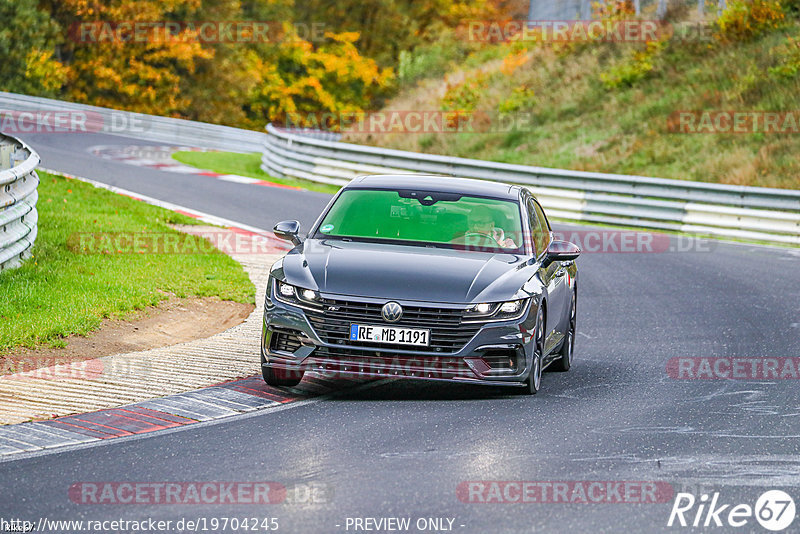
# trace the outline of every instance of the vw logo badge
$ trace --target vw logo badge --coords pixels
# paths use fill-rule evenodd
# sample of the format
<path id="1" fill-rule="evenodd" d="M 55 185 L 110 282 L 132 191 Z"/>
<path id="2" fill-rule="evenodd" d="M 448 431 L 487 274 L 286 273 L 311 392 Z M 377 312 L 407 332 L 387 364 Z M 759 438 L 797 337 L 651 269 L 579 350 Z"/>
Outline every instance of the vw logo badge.
<path id="1" fill-rule="evenodd" d="M 384 320 L 392 323 L 396 322 L 400 320 L 403 314 L 403 309 L 399 303 L 395 302 L 387 302 L 382 308 L 381 314 Z"/>

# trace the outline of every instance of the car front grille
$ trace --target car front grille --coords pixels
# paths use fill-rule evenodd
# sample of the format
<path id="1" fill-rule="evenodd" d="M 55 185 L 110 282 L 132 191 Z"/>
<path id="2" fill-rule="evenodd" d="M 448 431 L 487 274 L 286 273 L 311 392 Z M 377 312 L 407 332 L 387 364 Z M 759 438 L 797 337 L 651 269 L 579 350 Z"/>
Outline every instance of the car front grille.
<path id="1" fill-rule="evenodd" d="M 390 349 L 424 352 L 450 353 L 459 351 L 480 329 L 481 323 L 462 323 L 463 308 L 422 307 L 418 306 L 403 306 L 403 318 L 390 326 L 420 329 L 430 329 L 430 346 L 418 346 L 384 343 L 370 343 L 350 341 L 350 324 L 390 325 L 382 319 L 381 311 L 383 304 L 362 302 L 326 299 L 320 310 L 306 310 L 306 315 L 319 336 L 325 343 L 367 347 L 375 349 Z"/>

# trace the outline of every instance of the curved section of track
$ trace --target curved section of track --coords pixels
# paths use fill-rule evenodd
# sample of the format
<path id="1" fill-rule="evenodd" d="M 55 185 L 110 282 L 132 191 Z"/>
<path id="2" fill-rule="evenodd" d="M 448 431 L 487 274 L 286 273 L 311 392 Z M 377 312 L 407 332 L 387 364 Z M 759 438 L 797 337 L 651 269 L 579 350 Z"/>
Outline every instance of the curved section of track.
<path id="1" fill-rule="evenodd" d="M 541 393 L 531 399 L 481 387 L 398 381 L 273 413 L 255 414 L 210 425 L 193 425 L 149 437 L 0 464 L 0 488 L 5 511 L 20 517 L 76 519 L 216 517 L 236 515 L 277 517 L 284 532 L 346 532 L 347 518 L 384 517 L 453 518 L 452 530 L 465 533 L 555 531 L 666 531 L 674 494 L 648 504 L 600 503 L 580 506 L 568 503 L 484 504 L 462 491 L 470 481 L 538 481 L 551 488 L 554 483 L 649 481 L 665 483 L 675 492 L 720 491 L 722 503 L 753 503 L 766 490 L 779 486 L 800 500 L 800 403 L 796 382 L 788 374 L 781 379 L 675 379 L 675 357 L 759 358 L 800 356 L 800 253 L 795 250 L 713 242 L 681 252 L 687 241 L 672 237 L 667 248 L 651 253 L 586 253 L 578 260 L 581 271 L 575 366 L 569 373 L 546 373 Z M 38 135 L 25 139 L 40 152 L 44 165 L 261 228 L 270 228 L 278 220 L 297 217 L 307 229 L 330 197 L 323 194 L 234 183 L 131 166 L 89 155 L 88 146 L 142 144 L 98 135 Z M 266 507 L 228 504 L 200 507 L 182 504 L 78 504 L 67 492 L 72 484 L 89 481 L 275 481 L 288 487 L 301 483 L 327 488 L 324 499 L 306 505 L 291 499 Z M 594 229 L 559 225 L 559 230 L 587 232 Z"/>

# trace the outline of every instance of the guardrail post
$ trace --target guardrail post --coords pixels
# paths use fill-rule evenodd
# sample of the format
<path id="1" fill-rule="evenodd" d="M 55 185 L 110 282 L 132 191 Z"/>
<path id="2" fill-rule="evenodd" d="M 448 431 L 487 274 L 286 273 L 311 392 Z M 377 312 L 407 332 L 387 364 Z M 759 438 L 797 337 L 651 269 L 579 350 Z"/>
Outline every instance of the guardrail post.
<path id="1" fill-rule="evenodd" d="M 667 10 L 667 0 L 658 0 L 658 4 L 656 14 L 658 19 L 662 19 L 665 17 Z"/>
<path id="2" fill-rule="evenodd" d="M 10 169 L 12 167 L 11 160 L 11 156 L 14 148 L 12 144 L 3 139 L 0 139 L 0 170 Z"/>

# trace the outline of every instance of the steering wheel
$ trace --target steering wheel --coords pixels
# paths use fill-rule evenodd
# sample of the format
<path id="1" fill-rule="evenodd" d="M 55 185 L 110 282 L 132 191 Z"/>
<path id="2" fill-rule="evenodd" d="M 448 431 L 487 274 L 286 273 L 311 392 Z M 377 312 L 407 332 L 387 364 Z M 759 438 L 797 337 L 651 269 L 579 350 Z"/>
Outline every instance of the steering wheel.
<path id="1" fill-rule="evenodd" d="M 464 235 L 464 240 L 465 244 L 475 246 L 487 246 L 498 247 L 498 242 L 491 236 L 486 234 L 474 232 L 466 232 Z"/>

